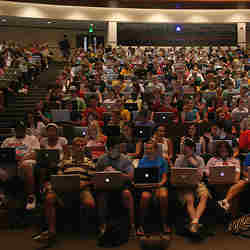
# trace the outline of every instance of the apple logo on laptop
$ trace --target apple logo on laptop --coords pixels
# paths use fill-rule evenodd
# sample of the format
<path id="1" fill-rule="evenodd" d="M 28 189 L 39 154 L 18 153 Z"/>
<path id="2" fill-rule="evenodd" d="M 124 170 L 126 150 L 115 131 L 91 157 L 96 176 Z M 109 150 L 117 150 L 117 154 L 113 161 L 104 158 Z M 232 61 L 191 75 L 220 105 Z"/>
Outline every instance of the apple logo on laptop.
<path id="1" fill-rule="evenodd" d="M 45 156 L 48 158 L 49 156 L 47 152 Z"/>
<path id="2" fill-rule="evenodd" d="M 149 174 L 147 172 L 145 175 L 145 178 L 149 178 Z"/>
<path id="3" fill-rule="evenodd" d="M 224 176 L 224 172 L 221 172 L 220 175 L 222 178 Z"/>
<path id="4" fill-rule="evenodd" d="M 110 181 L 109 177 L 108 179 L 107 177 L 105 180 L 106 183 L 109 183 Z"/>
<path id="5" fill-rule="evenodd" d="M 144 131 L 140 130 L 140 134 L 144 133 L 142 132 Z"/>

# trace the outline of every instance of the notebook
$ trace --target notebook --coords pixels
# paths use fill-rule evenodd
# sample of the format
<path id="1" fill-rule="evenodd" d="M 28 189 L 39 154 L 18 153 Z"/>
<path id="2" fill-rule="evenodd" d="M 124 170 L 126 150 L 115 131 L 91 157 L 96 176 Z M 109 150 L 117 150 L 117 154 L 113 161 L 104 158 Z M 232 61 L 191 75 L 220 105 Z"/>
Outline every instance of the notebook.
<path id="1" fill-rule="evenodd" d="M 217 167 L 212 167 L 210 170 L 210 174 L 208 179 L 208 183 L 211 184 L 231 184 L 235 182 L 235 173 L 236 175 L 235 167 L 233 166 L 215 166 Z"/>
<path id="2" fill-rule="evenodd" d="M 57 193 L 78 192 L 80 192 L 80 175 L 75 175 L 71 174 L 73 175 L 51 175 L 51 182 L 53 190 Z"/>
<path id="3" fill-rule="evenodd" d="M 121 190 L 123 188 L 126 181 L 126 177 L 123 176 L 121 172 L 115 171 L 111 172 L 98 172 L 93 176 L 92 181 L 94 184 L 96 190 L 107 191 L 117 190 Z"/>
<path id="4" fill-rule="evenodd" d="M 160 171 L 159 167 L 152 167 L 148 168 L 135 168 L 134 171 L 134 179 L 135 187 L 139 188 L 142 187 L 148 186 L 156 184 L 160 182 Z"/>
<path id="5" fill-rule="evenodd" d="M 195 186 L 199 184 L 201 180 L 201 177 L 199 173 L 197 168 L 172 168 L 171 171 L 171 179 L 170 181 L 173 186 L 181 187 L 182 186 Z"/>
<path id="6" fill-rule="evenodd" d="M 52 109 L 51 112 L 52 117 L 52 121 L 56 123 L 57 122 L 69 122 L 71 121 L 70 112 L 69 110 L 63 109 L 65 110 L 56 109 Z"/>

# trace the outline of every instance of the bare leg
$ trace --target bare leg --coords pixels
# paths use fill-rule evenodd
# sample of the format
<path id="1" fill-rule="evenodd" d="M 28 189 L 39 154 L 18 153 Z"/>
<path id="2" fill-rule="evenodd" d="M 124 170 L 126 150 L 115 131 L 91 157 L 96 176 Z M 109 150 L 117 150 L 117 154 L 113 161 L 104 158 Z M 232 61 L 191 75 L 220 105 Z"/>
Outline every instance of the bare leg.
<path id="1" fill-rule="evenodd" d="M 249 182 L 243 181 L 245 180 L 241 180 L 236 184 L 233 185 L 233 187 L 232 185 L 228 191 L 225 199 L 229 202 L 230 201 L 238 194 L 243 191 L 243 190 L 247 184 Z"/>
<path id="2" fill-rule="evenodd" d="M 198 205 L 196 209 L 196 219 L 199 221 L 200 218 L 204 212 L 205 211 L 208 198 L 209 197 L 205 194 L 206 195 L 202 195 L 200 198 L 199 204 Z"/>
<path id="3" fill-rule="evenodd" d="M 124 190 L 122 193 L 122 197 L 124 205 L 129 211 L 130 223 L 131 226 L 134 225 L 135 221 L 134 223 L 134 200 L 132 195 L 130 191 L 128 190 Z"/>
<path id="4" fill-rule="evenodd" d="M 56 233 L 56 206 L 55 208 L 56 200 L 56 194 L 51 192 L 47 194 L 45 202 L 45 214 L 47 221 L 47 222 L 49 226 L 49 232 L 54 233 Z"/>
<path id="5" fill-rule="evenodd" d="M 168 203 L 168 190 L 164 188 L 159 188 L 161 189 L 157 190 L 156 195 L 159 200 L 160 204 L 160 208 L 161 216 L 163 224 L 163 227 L 164 231 L 168 231 L 168 229 L 166 225 L 167 219 Z"/>
<path id="6" fill-rule="evenodd" d="M 151 199 L 152 195 L 150 192 L 143 192 L 141 196 L 140 205 L 139 217 L 139 221 L 140 225 L 144 225 L 144 223 L 145 217 L 148 211 L 149 203 Z"/>
<path id="7" fill-rule="evenodd" d="M 196 209 L 194 207 L 194 196 L 192 192 L 188 192 L 190 193 L 186 193 L 184 196 L 184 198 L 187 203 L 187 210 L 191 220 L 193 221 L 196 217 Z"/>

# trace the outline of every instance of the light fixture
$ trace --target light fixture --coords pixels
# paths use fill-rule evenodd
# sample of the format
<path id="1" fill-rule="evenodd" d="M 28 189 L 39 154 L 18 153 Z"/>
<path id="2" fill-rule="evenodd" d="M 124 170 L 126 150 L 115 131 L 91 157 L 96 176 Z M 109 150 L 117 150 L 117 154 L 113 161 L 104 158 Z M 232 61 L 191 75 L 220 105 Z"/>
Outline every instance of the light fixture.
<path id="1" fill-rule="evenodd" d="M 53 22 L 49 21 L 46 23 L 50 24 Z"/>
<path id="2" fill-rule="evenodd" d="M 7 19 L 4 18 L 0 21 L 4 22 L 7 22 Z"/>

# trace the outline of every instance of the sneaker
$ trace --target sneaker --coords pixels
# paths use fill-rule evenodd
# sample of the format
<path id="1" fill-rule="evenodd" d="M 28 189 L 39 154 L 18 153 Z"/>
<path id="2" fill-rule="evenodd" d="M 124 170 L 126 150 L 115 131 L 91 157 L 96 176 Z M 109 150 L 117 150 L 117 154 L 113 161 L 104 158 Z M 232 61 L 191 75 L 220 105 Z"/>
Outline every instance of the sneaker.
<path id="1" fill-rule="evenodd" d="M 29 195 L 27 200 L 26 209 L 27 210 L 31 210 L 36 208 L 36 199 L 35 195 Z"/>
<path id="2" fill-rule="evenodd" d="M 219 206 L 225 210 L 228 211 L 230 207 L 230 205 L 227 200 L 220 200 L 222 201 L 218 201 Z"/>
<path id="3" fill-rule="evenodd" d="M 40 237 L 34 238 L 33 239 L 40 243 L 51 244 L 55 242 L 56 240 L 56 233 L 52 233 L 47 231 L 42 233 L 38 236 Z"/>
<path id="4" fill-rule="evenodd" d="M 137 228 L 136 235 L 140 237 L 140 236 L 144 236 L 145 235 L 144 230 L 142 226 L 140 226 Z"/>

